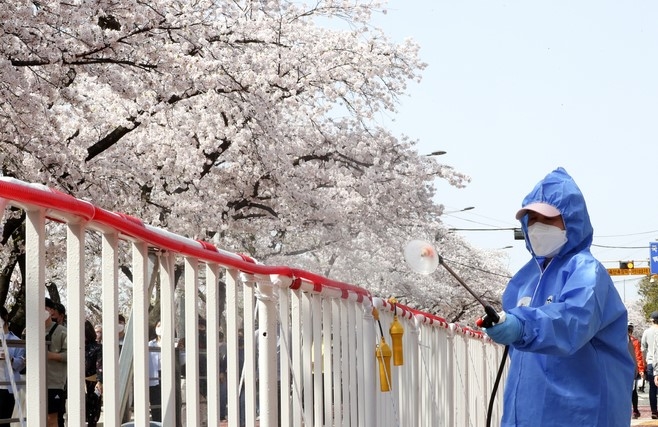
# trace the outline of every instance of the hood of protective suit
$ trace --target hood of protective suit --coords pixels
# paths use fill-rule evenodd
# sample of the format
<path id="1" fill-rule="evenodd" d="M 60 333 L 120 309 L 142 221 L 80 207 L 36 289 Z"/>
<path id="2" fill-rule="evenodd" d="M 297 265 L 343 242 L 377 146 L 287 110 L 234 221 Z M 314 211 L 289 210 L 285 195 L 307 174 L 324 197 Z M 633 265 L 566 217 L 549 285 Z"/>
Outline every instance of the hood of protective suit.
<path id="1" fill-rule="evenodd" d="M 523 207 L 539 202 L 548 204 L 558 209 L 564 221 L 566 232 L 567 242 L 556 256 L 558 257 L 590 247 L 593 239 L 593 231 L 583 194 L 571 176 L 562 168 L 557 168 L 536 185 L 534 189 L 526 196 L 522 203 Z M 525 237 L 527 249 L 532 253 L 532 249 L 528 237 L 528 216 L 524 215 L 520 220 Z"/>

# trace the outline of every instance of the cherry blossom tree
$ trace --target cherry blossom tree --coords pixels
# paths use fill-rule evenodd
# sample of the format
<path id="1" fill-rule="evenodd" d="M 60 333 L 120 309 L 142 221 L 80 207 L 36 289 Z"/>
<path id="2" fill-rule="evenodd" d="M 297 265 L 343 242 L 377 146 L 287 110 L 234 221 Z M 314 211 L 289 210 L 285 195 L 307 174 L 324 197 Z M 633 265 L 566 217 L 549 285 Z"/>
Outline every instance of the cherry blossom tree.
<path id="1" fill-rule="evenodd" d="M 385 11 L 382 2 L 322 0 L 313 2 L 269 1 L 153 0 L 37 1 L 19 0 L 0 4 L 0 160 L 3 175 L 46 184 L 107 209 L 123 212 L 179 234 L 218 241 L 223 249 L 248 253 L 263 263 L 292 265 L 358 284 L 383 294 L 406 294 L 409 300 L 444 301 L 436 307 L 454 307 L 459 314 L 468 304 L 451 295 L 451 286 L 434 284 L 430 278 L 418 278 L 423 285 L 404 287 L 401 278 L 410 274 L 402 263 L 401 249 L 410 238 L 447 234 L 440 220 L 442 205 L 436 202 L 434 181 L 440 179 L 460 188 L 468 182 L 468 176 L 417 152 L 415 142 L 384 127 L 377 120 L 383 114 L 395 114 L 396 103 L 410 81 L 419 80 L 424 66 L 415 42 L 393 43 L 382 31 L 370 25 L 371 14 Z M 488 271 L 503 271 L 495 256 L 484 255 L 452 235 L 443 246 L 446 256 L 471 260 L 482 259 Z M 485 293 L 496 299 L 501 280 L 474 275 Z M 16 248 L 5 232 L 4 251 Z"/>

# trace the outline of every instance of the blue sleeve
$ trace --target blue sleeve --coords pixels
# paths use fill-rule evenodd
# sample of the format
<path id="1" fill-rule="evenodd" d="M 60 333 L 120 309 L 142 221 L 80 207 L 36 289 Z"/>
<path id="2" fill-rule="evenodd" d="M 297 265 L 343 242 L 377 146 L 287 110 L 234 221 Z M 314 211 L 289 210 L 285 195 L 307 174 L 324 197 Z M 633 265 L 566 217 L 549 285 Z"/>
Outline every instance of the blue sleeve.
<path id="1" fill-rule="evenodd" d="M 552 277 L 546 277 L 545 280 L 564 281 L 561 292 L 552 303 L 548 303 L 538 307 L 515 307 L 508 311 L 517 316 L 523 323 L 522 339 L 514 343 L 515 349 L 561 356 L 572 355 L 592 339 L 609 322 L 619 317 L 619 310 L 626 310 L 622 305 L 611 310 L 607 305 L 614 304 L 615 298 L 611 298 L 610 292 L 616 292 L 613 283 L 606 271 L 597 263 L 583 262 L 570 272 L 560 270 Z M 611 311 L 606 314 L 606 309 Z"/>
<path id="2" fill-rule="evenodd" d="M 10 352 L 12 359 L 12 367 L 15 372 L 19 373 L 25 368 L 26 364 L 25 356 L 26 354 L 26 349 L 23 347 L 13 347 Z"/>

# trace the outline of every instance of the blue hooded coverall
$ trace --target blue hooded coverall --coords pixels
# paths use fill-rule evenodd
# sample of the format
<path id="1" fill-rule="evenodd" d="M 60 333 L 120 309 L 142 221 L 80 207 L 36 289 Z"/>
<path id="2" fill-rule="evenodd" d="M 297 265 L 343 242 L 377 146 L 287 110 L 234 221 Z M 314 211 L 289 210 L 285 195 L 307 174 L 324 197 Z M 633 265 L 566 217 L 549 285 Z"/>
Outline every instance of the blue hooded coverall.
<path id="1" fill-rule="evenodd" d="M 606 269 L 590 254 L 593 232 L 583 195 L 573 180 L 564 169 L 559 168 L 546 176 L 524 199 L 523 206 L 536 202 L 548 203 L 558 209 L 563 217 L 568 241 L 542 272 L 545 258 L 535 256 L 527 237 L 527 214 L 520 219 L 526 239 L 526 246 L 533 256 L 511 279 L 503 294 L 503 310 L 519 318 L 523 326 L 522 337 L 509 346 L 510 363 L 504 395 L 502 426 L 536 427 L 540 426 L 617 427 L 630 425 L 632 384 L 634 372 L 634 364 L 627 347 L 627 311 Z"/>

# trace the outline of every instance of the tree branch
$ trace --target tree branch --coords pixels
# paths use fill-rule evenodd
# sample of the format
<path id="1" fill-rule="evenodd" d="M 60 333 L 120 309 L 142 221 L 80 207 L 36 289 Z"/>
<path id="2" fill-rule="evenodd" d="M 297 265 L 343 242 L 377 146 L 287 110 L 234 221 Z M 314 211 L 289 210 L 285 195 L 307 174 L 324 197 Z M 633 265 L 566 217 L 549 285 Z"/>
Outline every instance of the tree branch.
<path id="1" fill-rule="evenodd" d="M 89 155 L 85 158 L 85 162 L 86 162 L 91 160 L 114 145 L 124 136 L 138 127 L 141 123 L 134 118 L 129 119 L 135 123 L 134 127 L 130 129 L 123 126 L 119 126 L 107 135 L 87 149 Z"/>

